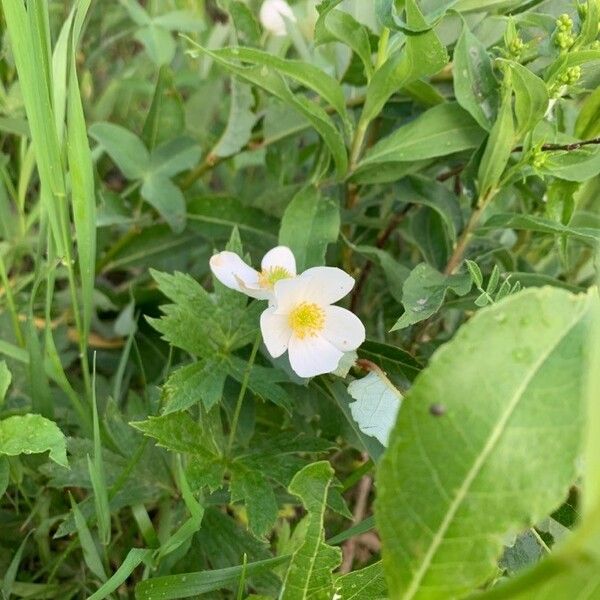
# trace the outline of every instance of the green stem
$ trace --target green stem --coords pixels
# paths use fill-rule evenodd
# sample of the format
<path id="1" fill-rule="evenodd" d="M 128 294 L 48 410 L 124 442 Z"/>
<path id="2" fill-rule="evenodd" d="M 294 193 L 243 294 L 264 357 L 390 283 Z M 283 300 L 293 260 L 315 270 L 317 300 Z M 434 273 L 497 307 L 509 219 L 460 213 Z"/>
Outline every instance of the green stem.
<path id="1" fill-rule="evenodd" d="M 260 332 L 256 338 L 247 364 L 242 383 L 235 408 L 230 430 L 227 448 L 227 455 L 230 455 L 237 430 L 241 409 L 247 388 L 250 375 L 256 356 L 261 338 Z"/>
<path id="2" fill-rule="evenodd" d="M 350 166 L 349 170 L 351 174 L 356 169 L 368 127 L 369 123 L 361 117 L 358 124 L 352 143 L 350 161 Z"/>
<path id="3" fill-rule="evenodd" d="M 25 343 L 22 331 L 20 326 L 18 314 L 15 303 L 10 282 L 8 278 L 3 256 L 0 252 L 0 280 L 5 290 L 6 298 L 16 339 L 19 346 L 24 347 Z"/>

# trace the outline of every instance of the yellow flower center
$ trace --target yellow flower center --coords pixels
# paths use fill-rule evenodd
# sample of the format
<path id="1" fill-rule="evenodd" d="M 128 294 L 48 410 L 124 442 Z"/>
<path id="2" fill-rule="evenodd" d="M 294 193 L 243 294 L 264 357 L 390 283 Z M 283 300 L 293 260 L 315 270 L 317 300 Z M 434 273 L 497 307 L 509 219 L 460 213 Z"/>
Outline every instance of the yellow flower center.
<path id="1" fill-rule="evenodd" d="M 259 276 L 259 284 L 261 288 L 272 289 L 275 283 L 280 280 L 285 279 L 291 278 L 292 274 L 288 270 L 283 267 L 279 266 L 275 266 L 270 268 L 269 268 L 262 271 Z"/>
<path id="2" fill-rule="evenodd" d="M 294 308 L 289 315 L 289 325 L 296 336 L 301 339 L 316 336 L 324 328 L 325 320 L 325 314 L 323 309 L 316 304 L 304 302 Z"/>

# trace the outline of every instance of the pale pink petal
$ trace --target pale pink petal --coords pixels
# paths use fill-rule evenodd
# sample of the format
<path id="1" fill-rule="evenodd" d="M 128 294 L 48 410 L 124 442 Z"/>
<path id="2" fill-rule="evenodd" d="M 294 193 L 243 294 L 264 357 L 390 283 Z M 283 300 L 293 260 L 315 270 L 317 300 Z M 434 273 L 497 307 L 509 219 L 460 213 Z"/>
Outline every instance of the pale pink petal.
<path id="1" fill-rule="evenodd" d="M 290 363 L 293 370 L 301 377 L 312 377 L 321 374 L 332 372 L 337 368 L 343 353 L 334 346 L 321 335 L 305 337 L 301 339 L 296 336 L 290 337 L 288 350 Z"/>
<path id="2" fill-rule="evenodd" d="M 277 315 L 273 307 L 268 307 L 261 315 L 260 320 L 260 324 L 262 336 L 267 349 L 272 357 L 276 358 L 282 355 L 287 349 L 292 332 L 286 315 Z"/>
<path id="3" fill-rule="evenodd" d="M 336 306 L 329 306 L 325 308 L 325 327 L 322 333 L 323 337 L 325 338 L 341 351 L 346 352 L 357 349 L 365 340 L 365 330 L 364 326 L 358 317 L 351 312 L 343 308 Z"/>
<path id="4" fill-rule="evenodd" d="M 262 260 L 261 267 L 263 271 L 277 267 L 283 268 L 292 276 L 296 276 L 296 263 L 295 258 L 291 250 L 285 246 L 277 246 L 266 253 Z"/>

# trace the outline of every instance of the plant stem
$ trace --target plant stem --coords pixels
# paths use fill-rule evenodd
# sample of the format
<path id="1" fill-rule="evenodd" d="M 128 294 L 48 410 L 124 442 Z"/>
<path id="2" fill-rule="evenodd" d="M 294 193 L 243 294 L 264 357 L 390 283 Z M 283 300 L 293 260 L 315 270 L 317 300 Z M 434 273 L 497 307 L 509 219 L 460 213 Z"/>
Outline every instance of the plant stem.
<path id="1" fill-rule="evenodd" d="M 236 435 L 240 414 L 250 375 L 257 353 L 261 338 L 260 331 L 255 340 L 246 368 L 235 408 L 228 440 L 227 451 L 227 455 L 230 455 Z"/>
<path id="2" fill-rule="evenodd" d="M 16 339 L 19 346 L 24 347 L 25 343 L 22 331 L 20 326 L 19 319 L 14 299 L 10 282 L 7 273 L 4 261 L 4 258 L 0 252 L 0 282 L 4 288 L 7 302 Z"/>
<path id="3" fill-rule="evenodd" d="M 349 169 L 350 173 L 355 170 L 359 160 L 361 151 L 369 124 L 367 121 L 361 118 L 359 121 L 352 143 L 350 159 L 350 165 Z"/>
<path id="4" fill-rule="evenodd" d="M 444 270 L 444 275 L 452 275 L 462 262 L 464 255 L 472 237 L 474 230 L 478 224 L 482 213 L 487 203 L 484 203 L 476 208 L 472 213 L 466 226 L 460 236 L 452 254 Z"/>

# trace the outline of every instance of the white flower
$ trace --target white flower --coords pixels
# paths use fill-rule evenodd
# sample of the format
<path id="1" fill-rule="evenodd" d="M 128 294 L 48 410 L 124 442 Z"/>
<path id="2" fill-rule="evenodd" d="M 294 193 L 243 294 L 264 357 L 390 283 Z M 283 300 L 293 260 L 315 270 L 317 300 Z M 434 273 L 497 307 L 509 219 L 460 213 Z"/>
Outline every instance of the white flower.
<path id="1" fill-rule="evenodd" d="M 314 267 L 295 278 L 277 281 L 274 286 L 274 304 L 262 313 L 260 322 L 263 339 L 270 354 L 275 358 L 281 356 L 287 349 L 292 369 L 301 377 L 310 377 L 335 371 L 344 353 L 358 348 L 365 339 L 365 329 L 358 317 L 346 309 L 331 305 L 348 294 L 354 285 L 354 279 L 343 271 L 333 267 Z"/>
<path id="2" fill-rule="evenodd" d="M 261 23 L 265 29 L 276 36 L 283 36 L 287 34 L 286 19 L 296 23 L 296 18 L 290 7 L 285 0 L 265 0 L 261 7 L 259 17 Z"/>
<path id="3" fill-rule="evenodd" d="M 291 250 L 285 246 L 277 246 L 266 253 L 261 262 L 261 272 L 257 271 L 244 262 L 236 253 L 224 251 L 212 256 L 210 260 L 210 267 L 213 273 L 220 282 L 229 288 L 236 290 L 258 299 L 273 299 L 273 287 L 276 281 L 296 277 L 296 265 L 295 258 Z"/>

